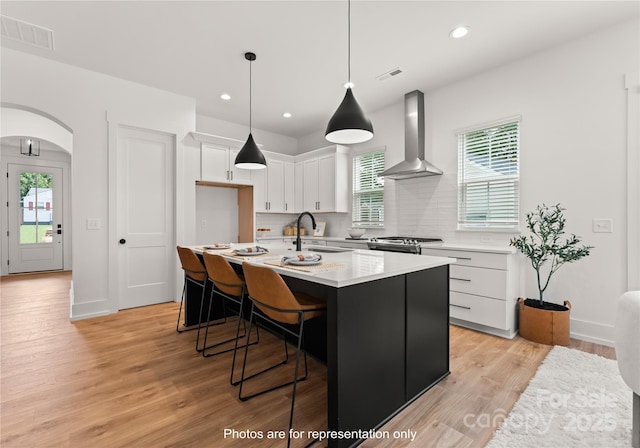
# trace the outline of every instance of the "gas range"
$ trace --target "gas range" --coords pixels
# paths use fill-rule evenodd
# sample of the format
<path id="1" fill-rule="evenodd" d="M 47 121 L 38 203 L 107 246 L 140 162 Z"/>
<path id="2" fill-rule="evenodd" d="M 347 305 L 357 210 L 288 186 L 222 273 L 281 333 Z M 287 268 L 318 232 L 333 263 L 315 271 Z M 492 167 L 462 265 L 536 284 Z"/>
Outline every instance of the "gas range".
<path id="1" fill-rule="evenodd" d="M 391 237 L 383 237 L 371 238 L 367 245 L 370 250 L 378 250 L 419 254 L 421 253 L 421 246 L 427 244 L 434 245 L 438 245 L 442 244 L 442 240 L 438 238 L 405 237 L 400 236 L 395 236 Z"/>

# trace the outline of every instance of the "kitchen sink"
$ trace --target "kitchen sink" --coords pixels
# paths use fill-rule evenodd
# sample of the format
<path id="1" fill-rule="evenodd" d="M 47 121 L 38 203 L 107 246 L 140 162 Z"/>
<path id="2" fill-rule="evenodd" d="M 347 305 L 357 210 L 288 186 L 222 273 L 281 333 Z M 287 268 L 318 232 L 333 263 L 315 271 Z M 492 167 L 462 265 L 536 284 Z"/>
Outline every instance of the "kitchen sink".
<path id="1" fill-rule="evenodd" d="M 347 248 L 334 247 L 326 246 L 310 246 L 304 247 L 302 248 L 313 252 L 326 253 L 335 253 L 348 252 L 353 251 L 353 249 Z"/>

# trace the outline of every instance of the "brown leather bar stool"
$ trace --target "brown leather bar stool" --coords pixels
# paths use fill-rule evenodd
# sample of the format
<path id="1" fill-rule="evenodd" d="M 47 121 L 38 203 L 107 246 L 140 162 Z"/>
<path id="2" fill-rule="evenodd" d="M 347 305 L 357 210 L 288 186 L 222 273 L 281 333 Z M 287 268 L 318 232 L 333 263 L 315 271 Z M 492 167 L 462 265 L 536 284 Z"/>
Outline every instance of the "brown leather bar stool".
<path id="1" fill-rule="evenodd" d="M 202 300 L 204 300 L 206 281 L 207 283 L 207 275 L 205 267 L 194 252 L 190 248 L 177 246 L 177 250 L 181 263 L 182 268 L 184 272 L 184 284 L 181 299 L 176 331 L 180 333 L 184 331 L 188 331 L 198 329 L 200 325 L 201 318 L 199 316 L 197 328 L 195 325 L 190 328 L 185 327 L 184 324 L 180 329 L 180 321 L 182 308 L 186 293 L 187 293 L 187 286 L 188 282 L 192 283 L 201 288 L 201 312 L 202 310 Z M 186 313 L 186 304 L 185 306 L 185 315 Z"/>
<path id="2" fill-rule="evenodd" d="M 236 349 L 238 338 L 242 338 L 246 336 L 246 323 L 242 316 L 243 310 L 244 299 L 246 295 L 246 287 L 244 279 L 234 270 L 226 259 L 220 255 L 204 252 L 203 258 L 208 278 L 214 285 L 210 293 L 207 318 L 207 322 L 211 322 L 211 313 L 214 295 L 220 296 L 223 301 L 223 310 L 224 316 L 223 321 L 217 324 L 209 324 L 205 330 L 202 347 L 199 344 L 201 324 L 199 327 L 198 336 L 196 340 L 196 349 L 202 353 L 204 357 L 210 357 Z M 235 337 L 207 346 L 207 342 L 209 327 L 215 325 L 226 323 L 226 315 L 227 305 L 226 301 L 230 301 L 234 303 L 238 306 L 237 312 L 233 310 L 238 316 L 238 320 Z M 206 353 L 207 350 L 233 341 L 235 341 L 234 347 L 212 353 Z M 231 383 L 234 384 L 233 378 L 235 363 L 232 365 L 231 378 Z M 243 329 L 243 335 L 240 334 L 240 327 L 242 323 Z"/>
<path id="3" fill-rule="evenodd" d="M 251 304 L 251 311 L 249 323 L 249 334 L 253 325 L 259 326 L 261 322 L 268 322 L 282 331 L 285 348 L 285 359 L 281 362 L 245 378 L 245 373 L 249 348 L 249 344 L 245 344 L 245 350 L 239 390 L 239 400 L 244 401 L 259 395 L 293 384 L 287 446 L 290 446 L 290 435 L 292 427 L 296 393 L 297 383 L 306 379 L 307 375 L 307 359 L 303 344 L 304 332 L 304 323 L 308 320 L 321 315 L 325 313 L 326 305 L 324 301 L 310 296 L 301 292 L 292 292 L 279 274 L 273 269 L 243 262 L 243 270 Z M 287 333 L 297 341 L 294 380 L 290 381 L 247 396 L 242 396 L 243 386 L 245 382 L 288 362 L 288 352 L 286 338 Z M 298 379 L 300 356 L 302 352 L 304 359 L 304 375 Z"/>

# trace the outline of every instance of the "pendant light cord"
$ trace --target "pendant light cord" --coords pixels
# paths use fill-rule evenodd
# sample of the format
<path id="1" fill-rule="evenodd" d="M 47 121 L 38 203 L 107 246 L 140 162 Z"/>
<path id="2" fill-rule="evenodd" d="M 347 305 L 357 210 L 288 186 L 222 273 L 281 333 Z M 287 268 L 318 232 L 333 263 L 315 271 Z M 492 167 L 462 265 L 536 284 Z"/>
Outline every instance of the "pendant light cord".
<path id="1" fill-rule="evenodd" d="M 348 85 L 350 89 L 351 79 L 350 63 L 351 45 L 351 37 L 350 39 L 351 31 L 351 0 L 348 0 Z"/>
<path id="2" fill-rule="evenodd" d="M 250 121 L 250 135 L 252 132 L 252 62 L 250 59 L 250 90 Z"/>

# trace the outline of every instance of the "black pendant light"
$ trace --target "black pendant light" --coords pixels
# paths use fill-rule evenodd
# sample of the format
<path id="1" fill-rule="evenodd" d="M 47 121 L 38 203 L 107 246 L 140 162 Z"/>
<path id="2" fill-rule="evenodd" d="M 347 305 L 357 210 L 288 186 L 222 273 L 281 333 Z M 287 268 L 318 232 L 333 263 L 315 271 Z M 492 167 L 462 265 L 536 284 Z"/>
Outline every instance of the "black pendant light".
<path id="1" fill-rule="evenodd" d="M 329 121 L 325 134 L 325 138 L 332 143 L 347 144 L 361 143 L 370 140 L 373 136 L 373 127 L 371 121 L 365 116 L 364 112 L 353 95 L 352 89 L 350 67 L 350 37 L 351 7 L 350 0 L 348 2 L 348 78 L 347 91 L 342 102 L 332 117 Z"/>
<path id="2" fill-rule="evenodd" d="M 266 159 L 256 144 L 251 133 L 252 127 L 252 123 L 251 118 L 252 114 L 251 105 L 252 101 L 251 82 L 251 62 L 256 60 L 256 55 L 251 52 L 245 53 L 245 59 L 249 60 L 250 68 L 250 107 L 249 122 L 250 132 L 246 142 L 237 155 L 235 161 L 235 167 L 243 169 L 262 169 L 266 168 Z"/>

